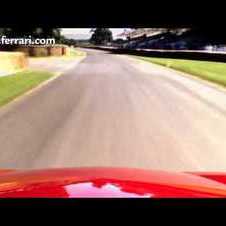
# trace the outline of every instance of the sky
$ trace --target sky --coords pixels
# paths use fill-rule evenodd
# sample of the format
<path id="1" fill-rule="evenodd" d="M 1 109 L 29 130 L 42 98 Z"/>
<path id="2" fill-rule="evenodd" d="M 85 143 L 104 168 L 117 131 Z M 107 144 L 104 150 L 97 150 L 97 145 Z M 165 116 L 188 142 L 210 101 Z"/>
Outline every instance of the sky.
<path id="1" fill-rule="evenodd" d="M 89 39 L 91 37 L 91 33 L 90 32 L 91 28 L 62 28 L 62 34 L 68 38 L 81 39 Z M 116 38 L 120 38 L 121 37 L 117 37 L 117 35 L 123 32 L 125 28 L 110 28 L 110 30 L 111 30 L 113 34 L 113 38 L 116 39 Z"/>

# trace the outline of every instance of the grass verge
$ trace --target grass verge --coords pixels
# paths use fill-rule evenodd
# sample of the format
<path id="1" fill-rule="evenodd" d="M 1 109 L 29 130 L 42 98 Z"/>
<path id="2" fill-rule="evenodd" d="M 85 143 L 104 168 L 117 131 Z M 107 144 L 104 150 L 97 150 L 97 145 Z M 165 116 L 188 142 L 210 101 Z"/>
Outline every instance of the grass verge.
<path id="1" fill-rule="evenodd" d="M 71 57 L 81 57 L 86 55 L 86 53 L 82 51 L 80 51 L 77 49 L 71 49 L 70 54 Z"/>
<path id="2" fill-rule="evenodd" d="M 0 106 L 1 106 L 7 103 L 29 90 L 35 87 L 39 84 L 48 79 L 55 76 L 55 74 L 53 73 L 42 71 L 32 71 L 28 70 L 30 71 L 25 71 L 16 73 L 12 75 L 1 77 L 0 78 Z"/>
<path id="3" fill-rule="evenodd" d="M 226 86 L 226 63 L 216 62 L 203 61 L 193 60 L 185 60 L 177 59 L 163 58 L 143 57 L 138 57 L 138 58 L 146 61 L 164 66 L 194 75 L 206 80 L 225 86 Z"/>

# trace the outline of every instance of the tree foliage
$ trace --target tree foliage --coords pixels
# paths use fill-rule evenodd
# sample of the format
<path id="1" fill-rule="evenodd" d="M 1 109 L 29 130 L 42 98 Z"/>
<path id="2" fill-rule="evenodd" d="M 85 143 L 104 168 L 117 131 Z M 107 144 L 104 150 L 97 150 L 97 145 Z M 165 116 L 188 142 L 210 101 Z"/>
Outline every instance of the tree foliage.
<path id="1" fill-rule="evenodd" d="M 63 36 L 62 35 L 60 42 L 62 44 L 69 45 L 67 46 L 72 46 L 76 47 L 78 43 L 76 40 L 67 38 Z"/>
<path id="2" fill-rule="evenodd" d="M 92 34 L 93 33 L 91 37 L 90 42 L 96 45 L 102 45 L 112 41 L 113 40 L 112 33 L 109 28 L 94 28 L 96 29 L 91 29 Z"/>

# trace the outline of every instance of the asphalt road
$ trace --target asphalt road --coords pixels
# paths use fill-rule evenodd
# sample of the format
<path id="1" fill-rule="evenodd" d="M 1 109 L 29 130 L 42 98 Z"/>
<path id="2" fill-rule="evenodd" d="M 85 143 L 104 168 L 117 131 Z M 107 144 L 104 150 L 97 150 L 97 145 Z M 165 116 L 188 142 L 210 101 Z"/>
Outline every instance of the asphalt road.
<path id="1" fill-rule="evenodd" d="M 105 52 L 90 50 L 86 58 L 75 67 L 40 89 L 7 106 L 0 109 L 0 168 L 36 168 L 59 167 L 100 166 L 113 166 L 185 171 L 226 171 L 226 92 L 211 86 L 207 83 L 185 76 L 178 72 L 159 66 L 146 63 L 138 63 L 137 60 L 122 56 L 113 55 Z"/>

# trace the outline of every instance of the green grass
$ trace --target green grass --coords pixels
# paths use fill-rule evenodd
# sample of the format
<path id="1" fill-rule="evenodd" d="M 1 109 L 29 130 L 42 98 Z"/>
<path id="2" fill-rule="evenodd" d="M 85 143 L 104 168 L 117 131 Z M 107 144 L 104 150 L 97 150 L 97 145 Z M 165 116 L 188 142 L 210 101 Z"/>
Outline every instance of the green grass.
<path id="1" fill-rule="evenodd" d="M 226 63 L 216 62 L 203 61 L 195 60 L 187 60 L 175 59 L 163 58 L 143 57 L 137 57 L 140 59 L 171 68 L 184 72 L 197 76 L 201 78 L 221 85 L 226 86 Z"/>
<path id="2" fill-rule="evenodd" d="M 76 49 L 72 49 L 71 51 L 71 55 L 69 56 L 76 57 L 85 56 L 85 52 L 80 51 Z"/>
<path id="3" fill-rule="evenodd" d="M 9 102 L 18 96 L 33 88 L 42 82 L 54 76 L 54 74 L 49 72 L 39 71 L 26 71 L 22 72 L 19 72 L 15 74 L 7 76 L 1 77 L 0 78 L 0 106 L 1 106 Z"/>

